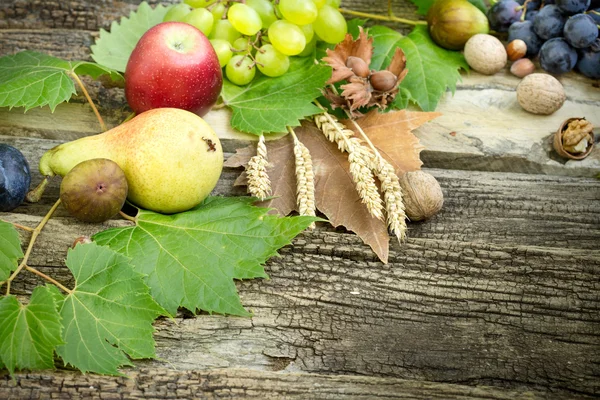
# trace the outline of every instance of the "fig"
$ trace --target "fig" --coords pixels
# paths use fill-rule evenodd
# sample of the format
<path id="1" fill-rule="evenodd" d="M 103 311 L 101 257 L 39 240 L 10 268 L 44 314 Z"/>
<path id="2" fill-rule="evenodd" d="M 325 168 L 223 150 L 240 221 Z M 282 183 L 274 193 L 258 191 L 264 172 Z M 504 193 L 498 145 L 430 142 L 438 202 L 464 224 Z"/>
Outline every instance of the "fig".
<path id="1" fill-rule="evenodd" d="M 71 215 L 84 222 L 91 222 L 96 223 L 105 221 L 113 217 L 121 210 L 128 193 L 128 184 L 123 170 L 112 160 L 101 158 L 97 158 L 84 161 L 78 164 L 68 173 L 64 177 L 60 187 L 60 198 L 64 206 Z"/>
<path id="2" fill-rule="evenodd" d="M 6 144 L 0 144 L 0 212 L 7 212 L 12 210 L 19 206 L 24 200 L 30 185 L 31 181 L 29 164 L 23 155 L 18 149 Z"/>
<path id="3" fill-rule="evenodd" d="M 488 20 L 485 14 L 466 0 L 437 0 L 430 8 L 427 14 L 427 20 L 430 34 L 435 43 L 444 48 L 452 50 L 461 50 L 469 38 L 479 33 L 487 34 L 489 30 Z"/>

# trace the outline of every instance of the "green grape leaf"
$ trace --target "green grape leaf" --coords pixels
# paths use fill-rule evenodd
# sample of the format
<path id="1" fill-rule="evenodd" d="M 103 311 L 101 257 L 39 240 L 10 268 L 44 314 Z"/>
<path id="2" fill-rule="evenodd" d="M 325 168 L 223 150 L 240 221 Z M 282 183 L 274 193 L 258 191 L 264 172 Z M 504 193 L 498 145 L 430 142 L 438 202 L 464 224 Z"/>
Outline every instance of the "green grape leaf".
<path id="1" fill-rule="evenodd" d="M 136 226 L 110 229 L 97 234 L 92 238 L 97 243 L 108 246 L 131 259 L 132 264 L 137 271 L 146 275 L 146 282 L 151 289 L 152 296 L 168 311 L 174 315 L 178 307 L 182 306 L 194 312 L 198 309 L 217 313 L 247 316 L 248 312 L 243 308 L 233 280 L 267 277 L 262 264 L 317 219 L 312 217 L 279 217 L 268 213 L 269 209 L 252 206 L 256 199 L 245 197 L 210 197 L 190 211 L 173 215 L 164 215 L 139 209 Z"/>
<path id="2" fill-rule="evenodd" d="M 16 369 L 40 369 L 53 368 L 54 364 L 53 356 L 56 346 L 62 344 L 61 333 L 62 327 L 60 318 L 51 288 L 47 286 L 38 286 L 33 291 L 29 304 L 23 305 L 12 295 L 6 296 L 0 300 L 0 355 L 0 359 L 12 375 Z"/>
<path id="3" fill-rule="evenodd" d="M 4 281 L 9 277 L 11 272 L 17 268 L 18 264 L 18 260 L 24 256 L 21 246 L 19 235 L 14 226 L 11 224 L 0 220 L 0 281 Z"/>
<path id="4" fill-rule="evenodd" d="M 417 6 L 417 14 L 426 15 L 429 9 L 437 0 L 411 0 L 411 2 Z M 484 13 L 488 10 L 484 0 L 467 0 L 474 5 Z"/>
<path id="5" fill-rule="evenodd" d="M 84 372 L 90 371 L 103 374 L 119 375 L 118 367 L 131 364 L 126 354 L 133 358 L 155 358 L 155 346 L 152 323 L 155 318 L 166 313 L 150 296 L 149 289 L 143 281 L 143 276 L 134 270 L 126 257 L 108 248 L 92 244 L 79 244 L 68 252 L 66 264 L 75 278 L 75 288 L 64 298 L 60 310 L 64 328 L 63 336 L 64 344 L 57 347 L 56 351 L 66 364 L 70 364 Z"/>
<path id="6" fill-rule="evenodd" d="M 35 107 L 49 106 L 53 112 L 57 105 L 70 99 L 72 95 L 76 93 L 74 82 L 71 78 L 72 74 L 90 75 L 94 78 L 107 73 L 113 80 L 119 80 L 123 78 L 118 72 L 106 67 L 89 62 L 81 61 L 67 61 L 41 53 L 30 51 L 24 51 L 0 58 L 0 107 L 24 107 L 26 111 Z"/>
<path id="7" fill-rule="evenodd" d="M 295 57 L 290 60 L 290 68 L 286 74 L 280 77 L 272 78 L 261 76 L 255 79 L 247 86 L 239 87 L 224 79 L 222 93 L 223 103 L 232 109 L 231 126 L 236 129 L 258 135 L 265 133 L 286 132 L 288 126 L 299 126 L 302 118 L 321 112 L 312 102 L 322 93 L 320 92 L 331 75 L 331 68 L 323 65 L 315 65 L 313 57 Z"/>
<path id="8" fill-rule="evenodd" d="M 408 73 L 400 85 L 403 94 L 397 98 L 399 103 L 393 103 L 394 107 L 401 108 L 401 103 L 405 103 L 405 95 L 410 96 L 409 101 L 415 103 L 424 111 L 434 111 L 440 99 L 447 89 L 454 93 L 456 86 L 456 82 L 460 80 L 460 69 L 469 70 L 463 55 L 459 52 L 446 50 L 439 47 L 431 40 L 426 27 L 420 26 L 415 27 L 409 35 L 404 36 L 389 28 L 382 26 L 374 26 L 369 29 L 369 33 L 373 38 L 374 51 L 370 67 L 377 70 L 388 65 L 397 46 L 403 49 L 406 57 Z"/>
<path id="9" fill-rule="evenodd" d="M 125 17 L 121 18 L 120 22 L 113 22 L 109 32 L 103 29 L 100 30 L 100 34 L 94 45 L 91 46 L 91 57 L 98 63 L 109 67 L 120 72 L 124 72 L 131 53 L 144 33 L 152 27 L 162 22 L 168 8 L 159 4 L 153 8 L 149 6 L 147 2 L 142 2 L 135 12 L 131 12 L 129 18 Z"/>

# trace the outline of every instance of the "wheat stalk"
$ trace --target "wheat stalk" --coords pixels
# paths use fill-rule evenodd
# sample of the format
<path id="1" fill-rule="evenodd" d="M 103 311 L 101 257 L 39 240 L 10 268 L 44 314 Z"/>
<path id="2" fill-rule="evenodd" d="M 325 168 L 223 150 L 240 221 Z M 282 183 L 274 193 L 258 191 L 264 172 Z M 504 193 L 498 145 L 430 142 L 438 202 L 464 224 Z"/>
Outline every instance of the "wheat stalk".
<path id="1" fill-rule="evenodd" d="M 314 175 L 311 156 L 307 147 L 299 141 L 292 128 L 288 126 L 288 131 L 292 134 L 294 141 L 295 171 L 297 186 L 297 200 L 298 210 L 300 215 L 315 216 L 316 214 L 315 196 Z M 312 230 L 315 226 L 314 222 L 309 226 Z"/>
<path id="2" fill-rule="evenodd" d="M 333 116 L 324 110 L 322 114 L 317 115 L 314 119 L 317 126 L 330 141 L 336 143 L 339 149 L 348 153 L 349 169 L 359 195 L 369 211 L 371 215 L 379 219 L 383 219 L 383 202 L 379 193 L 372 171 L 374 155 L 369 149 L 363 146 L 361 140 L 355 137 L 353 131 L 346 128 Z"/>
<path id="3" fill-rule="evenodd" d="M 270 196 L 271 192 L 271 183 L 266 170 L 268 165 L 267 150 L 264 135 L 261 135 L 257 144 L 257 154 L 250 159 L 246 168 L 246 172 L 248 179 L 248 191 L 254 196 L 262 200 L 263 200 Z"/>

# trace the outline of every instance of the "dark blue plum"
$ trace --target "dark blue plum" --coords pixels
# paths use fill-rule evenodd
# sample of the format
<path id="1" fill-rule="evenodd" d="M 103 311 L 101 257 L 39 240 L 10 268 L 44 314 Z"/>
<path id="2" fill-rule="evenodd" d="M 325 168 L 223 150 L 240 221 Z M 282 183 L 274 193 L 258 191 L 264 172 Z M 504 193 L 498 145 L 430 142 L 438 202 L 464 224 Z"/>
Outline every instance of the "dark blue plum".
<path id="1" fill-rule="evenodd" d="M 545 40 L 561 36 L 566 22 L 566 17 L 561 12 L 556 5 L 549 5 L 542 8 L 537 14 L 533 20 L 533 26 L 536 34 L 541 38 Z"/>
<path id="2" fill-rule="evenodd" d="M 538 13 L 540 11 L 536 10 L 531 10 L 533 11 L 527 11 L 525 16 L 525 20 L 528 21 L 533 21 L 533 20 Z"/>
<path id="3" fill-rule="evenodd" d="M 544 43 L 541 48 L 539 54 L 539 59 L 541 67 L 552 74 L 561 74 L 570 71 L 575 67 L 578 57 L 576 50 L 569 45 L 563 38 L 553 38 Z"/>
<path id="4" fill-rule="evenodd" d="M 576 14 L 581 13 L 587 10 L 590 5 L 591 0 L 555 0 L 555 4 L 560 10 L 564 15 L 572 15 Z"/>
<path id="5" fill-rule="evenodd" d="M 594 79 L 600 79 L 600 39 L 597 39 L 594 44 L 587 48 L 579 50 L 579 58 L 576 67 L 579 72 L 588 77 Z"/>
<path id="6" fill-rule="evenodd" d="M 17 149 L 9 145 L 0 143 L 0 211 L 5 212 L 13 210 L 22 203 L 29 189 L 31 181 L 29 164 L 21 152 Z"/>
<path id="7" fill-rule="evenodd" d="M 522 14 L 521 5 L 513 0 L 502 0 L 491 7 L 488 11 L 487 15 L 489 23 L 491 29 L 500 32 L 507 32 L 511 24 L 519 20 Z"/>
<path id="8" fill-rule="evenodd" d="M 541 47 L 544 41 L 536 34 L 533 28 L 533 23 L 530 21 L 524 21 L 522 22 L 517 22 L 511 25 L 508 32 L 508 38 L 507 42 L 509 43 L 514 40 L 517 39 L 523 40 L 527 46 L 527 54 L 525 55 L 532 57 L 538 54 Z"/>
<path id="9" fill-rule="evenodd" d="M 576 14 L 568 19 L 564 26 L 563 35 L 567 42 L 572 46 L 576 48 L 585 48 L 590 46 L 598 37 L 598 28 L 592 17 L 586 14 Z"/>

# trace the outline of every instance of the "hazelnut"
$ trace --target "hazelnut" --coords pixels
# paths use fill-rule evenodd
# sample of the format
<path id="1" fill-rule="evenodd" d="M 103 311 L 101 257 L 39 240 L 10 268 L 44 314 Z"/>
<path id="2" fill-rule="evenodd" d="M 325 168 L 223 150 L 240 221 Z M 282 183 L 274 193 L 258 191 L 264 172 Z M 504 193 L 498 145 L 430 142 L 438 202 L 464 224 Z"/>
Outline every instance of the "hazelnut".
<path id="1" fill-rule="evenodd" d="M 369 67 L 365 61 L 361 57 L 349 56 L 346 62 L 346 66 L 352 70 L 354 74 L 360 77 L 366 78 L 370 72 Z"/>
<path id="2" fill-rule="evenodd" d="M 503 44 L 496 37 L 486 34 L 476 34 L 469 39 L 465 44 L 464 53 L 465 58 L 470 67 L 476 71 L 487 75 L 491 75 L 496 73 L 503 69 L 507 62 L 507 54 Z"/>
<path id="3" fill-rule="evenodd" d="M 440 186 L 437 180 L 431 174 L 418 170 L 416 171 L 408 172 L 401 176 L 399 180 L 403 195 L 403 200 L 405 207 L 405 212 L 408 218 L 413 221 L 418 221 L 427 219 L 431 217 L 441 210 L 443 203 L 443 194 Z"/>
<path id="4" fill-rule="evenodd" d="M 523 40 L 519 39 L 515 39 L 508 44 L 506 48 L 507 55 L 509 60 L 515 61 L 525 56 L 527 51 L 527 45 Z"/>
<path id="5" fill-rule="evenodd" d="M 371 75 L 370 80 L 371 84 L 375 90 L 382 91 L 388 91 L 394 89 L 397 83 L 397 76 L 391 72 L 387 70 L 383 70 L 375 72 Z"/>
<path id="6" fill-rule="evenodd" d="M 522 78 L 534 72 L 535 66 L 531 60 L 527 58 L 521 58 L 513 63 L 510 68 L 510 72 L 517 77 Z"/>
<path id="7" fill-rule="evenodd" d="M 534 73 L 526 76 L 517 87 L 517 99 L 522 108 L 531 113 L 538 114 L 548 115 L 553 113 L 562 107 L 566 99 L 566 95 L 563 86 L 557 79 L 550 75 L 541 73 Z"/>

